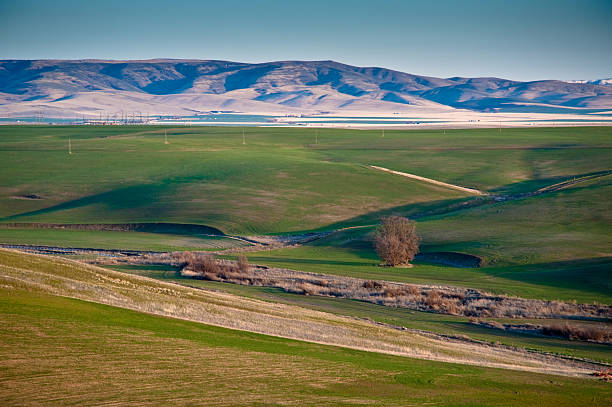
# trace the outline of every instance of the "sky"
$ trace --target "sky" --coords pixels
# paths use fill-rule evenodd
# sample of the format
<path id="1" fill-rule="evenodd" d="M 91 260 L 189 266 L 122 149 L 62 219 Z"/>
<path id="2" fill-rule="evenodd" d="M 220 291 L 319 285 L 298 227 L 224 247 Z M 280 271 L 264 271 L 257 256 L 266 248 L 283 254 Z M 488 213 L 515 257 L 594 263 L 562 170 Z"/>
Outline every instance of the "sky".
<path id="1" fill-rule="evenodd" d="M 0 0 L 0 59 L 144 59 L 159 58 L 212 59 L 245 62 L 264 62 L 280 60 L 332 60 L 358 66 L 378 66 L 416 74 L 440 77 L 465 76 L 471 77 L 492 76 L 518 80 L 561 79 L 595 79 L 612 77 L 612 0 L 458 0 L 454 1 L 368 0 L 286 1 L 268 0 L 220 0 L 216 1 L 166 0 L 99 0 Z"/>

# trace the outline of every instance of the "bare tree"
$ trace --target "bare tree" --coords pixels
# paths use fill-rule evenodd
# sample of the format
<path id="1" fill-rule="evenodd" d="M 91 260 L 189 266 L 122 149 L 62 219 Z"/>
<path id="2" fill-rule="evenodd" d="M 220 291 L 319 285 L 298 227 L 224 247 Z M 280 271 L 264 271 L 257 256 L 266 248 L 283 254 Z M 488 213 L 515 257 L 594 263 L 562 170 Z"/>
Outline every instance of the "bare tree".
<path id="1" fill-rule="evenodd" d="M 404 217 L 396 216 L 384 217 L 376 230 L 374 238 L 374 246 L 377 253 L 385 265 L 394 266 L 401 264 L 405 264 L 412 260 L 418 252 L 420 239 L 416 233 L 416 223 Z"/>

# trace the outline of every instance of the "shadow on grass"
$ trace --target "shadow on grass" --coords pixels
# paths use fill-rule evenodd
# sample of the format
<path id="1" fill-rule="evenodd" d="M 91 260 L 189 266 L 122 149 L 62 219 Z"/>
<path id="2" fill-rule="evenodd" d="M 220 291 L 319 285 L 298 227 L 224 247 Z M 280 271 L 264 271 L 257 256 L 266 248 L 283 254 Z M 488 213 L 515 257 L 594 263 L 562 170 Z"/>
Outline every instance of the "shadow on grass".
<path id="1" fill-rule="evenodd" d="M 505 185 L 490 191 L 491 193 L 502 194 L 526 194 L 535 192 L 541 188 L 557 184 L 565 181 L 569 181 L 573 179 L 589 178 L 589 180 L 594 180 L 598 177 L 602 177 L 610 174 L 610 170 L 605 170 L 601 171 L 598 171 L 586 173 L 562 176 L 533 179 Z M 586 188 L 594 188 L 594 186 L 581 187 L 577 186 L 573 186 L 572 188 L 578 190 Z M 555 192 L 551 190 L 551 194 Z"/>
<path id="2" fill-rule="evenodd" d="M 534 264 L 500 267 L 490 267 L 479 269 L 484 273 L 493 276 L 537 285 L 598 293 L 610 297 L 612 292 L 612 257 L 600 257 L 596 258 L 580 259 L 573 260 Z"/>
<path id="3" fill-rule="evenodd" d="M 103 204 L 110 210 L 119 210 L 129 208 L 136 208 L 145 206 L 155 201 L 162 192 L 168 193 L 168 184 L 152 184 L 150 185 L 138 185 L 119 188 L 104 192 L 72 200 L 48 207 L 37 210 L 22 213 L 2 218 L 1 221 L 15 220 L 20 218 L 47 214 L 84 207 L 97 204 Z"/>
<path id="4" fill-rule="evenodd" d="M 342 228 L 376 224 L 385 216 L 397 215 L 408 217 L 415 220 L 425 218 L 438 218 L 453 215 L 477 207 L 494 204 L 500 204 L 516 200 L 534 198 L 538 196 L 526 196 L 544 187 L 553 185 L 574 178 L 578 178 L 609 175 L 610 170 L 606 170 L 561 177 L 553 177 L 519 182 L 505 185 L 491 192 L 500 194 L 510 193 L 522 195 L 501 202 L 489 196 L 441 200 L 398 206 L 371 212 L 328 225 L 316 230 L 332 230 Z M 563 189 L 547 192 L 539 196 L 551 196 L 569 190 L 573 192 L 598 188 L 600 185 L 591 185 L 583 186 L 579 183 L 571 186 L 571 189 Z"/>
<path id="5" fill-rule="evenodd" d="M 201 182 L 207 181 L 199 177 L 181 177 L 164 180 L 158 183 L 127 186 L 80 198 L 75 199 L 41 209 L 21 213 L 0 218 L 0 222 L 18 221 L 25 218 L 56 213 L 96 205 L 103 205 L 108 212 L 134 211 L 150 212 L 153 204 L 160 202 L 163 197 L 180 195 L 180 186 L 196 181 Z M 210 234 L 225 235 L 221 230 L 203 225 L 171 223 L 156 223 L 139 223 L 125 224 L 127 228 L 130 224 L 132 230 L 154 233 L 163 233 L 187 235 Z M 180 203 L 176 202 L 165 203 L 162 205 L 155 205 L 155 219 L 162 219 L 173 212 Z"/>
<path id="6" fill-rule="evenodd" d="M 283 257 L 269 257 L 249 256 L 248 258 L 250 262 L 256 263 L 259 262 L 268 263 L 299 264 L 317 265 L 340 266 L 347 266 L 351 267 L 360 266 L 376 266 L 376 262 L 336 260 L 324 259 L 291 258 Z"/>

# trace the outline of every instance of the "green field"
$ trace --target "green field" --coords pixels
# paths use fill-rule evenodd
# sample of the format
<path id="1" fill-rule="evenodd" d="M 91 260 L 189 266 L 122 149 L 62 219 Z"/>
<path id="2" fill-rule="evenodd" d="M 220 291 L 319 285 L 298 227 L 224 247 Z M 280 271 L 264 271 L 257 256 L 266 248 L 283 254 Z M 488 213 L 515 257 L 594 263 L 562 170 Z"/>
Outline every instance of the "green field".
<path id="1" fill-rule="evenodd" d="M 412 202 L 424 202 L 461 197 L 459 193 L 417 183 L 403 182 L 362 166 L 367 163 L 346 163 L 327 160 L 317 149 L 310 147 L 311 133 L 303 130 L 283 129 L 250 129 L 247 146 L 241 144 L 241 128 L 182 128 L 169 130 L 170 145 L 163 144 L 163 131 L 150 127 L 107 128 L 75 127 L 1 127 L 0 134 L 2 187 L 0 191 L 0 221 L 22 222 L 93 223 L 167 222 L 203 224 L 216 227 L 227 233 L 263 233 L 296 231 L 317 228 L 376 210 Z M 354 142 L 355 134 L 338 132 L 336 137 Z M 15 199 L 33 193 L 45 199 Z M 74 153 L 68 156 L 66 148 L 70 136 Z M 374 139 L 370 134 L 357 134 L 357 139 Z"/>
<path id="2" fill-rule="evenodd" d="M 52 403 L 56 405 L 95 404 L 156 404 L 189 405 L 207 403 L 223 406 L 230 405 L 290 403 L 305 405 L 360 405 L 367 403 L 398 405 L 409 403 L 433 403 L 437 405 L 531 405 L 552 406 L 605 405 L 612 401 L 612 389 L 609 384 L 587 379 L 576 379 L 431 362 L 318 345 L 220 328 L 184 321 L 158 317 L 118 308 L 59 297 L 0 289 L 0 352 L 2 356 L 0 376 L 0 397 L 5 405 L 32 405 Z"/>
<path id="3" fill-rule="evenodd" d="M 92 231 L 57 229 L 0 228 L 0 239 L 2 243 L 85 248 L 137 250 L 164 251 L 175 251 L 192 250 L 197 251 L 216 250 L 236 247 L 247 246 L 247 244 L 237 240 L 224 237 L 170 234 L 166 233 L 130 232 L 110 231 Z"/>
<path id="4" fill-rule="evenodd" d="M 0 243 L 109 249 L 168 251 L 208 251 L 247 246 L 231 236 L 273 235 L 336 230 L 333 234 L 298 247 L 247 253 L 250 263 L 366 279 L 460 286 L 527 298 L 612 304 L 612 175 L 606 175 L 612 168 L 612 127 L 486 129 L 386 131 L 384 139 L 378 130 L 318 129 L 318 144 L 311 128 L 247 128 L 244 146 L 241 127 L 85 126 L 0 126 Z M 609 384 L 596 381 L 413 359 L 303 342 L 294 339 L 368 349 L 408 345 L 447 357 L 491 364 L 496 356 L 419 340 L 388 327 L 373 329 L 367 320 L 448 335 L 461 335 L 482 341 L 607 362 L 612 361 L 609 345 L 511 333 L 473 325 L 466 317 L 411 311 L 338 298 L 295 295 L 268 287 L 254 287 L 180 278 L 171 266 L 112 266 L 123 275 L 63 260 L 20 255 L 0 250 L 0 398 L 8 405 L 39 404 L 48 399 L 60 404 L 196 404 L 199 399 L 215 405 L 253 404 L 336 405 L 609 405 L 612 395 Z M 381 217 L 392 213 L 416 219 L 422 253 L 457 252 L 481 257 L 481 268 L 459 268 L 416 260 L 413 268 L 380 267 L 371 242 L 372 229 Z M 372 164 L 482 191 L 489 195 L 477 196 L 368 168 Z M 537 189 L 591 175 L 595 177 L 550 192 L 533 194 Z M 110 225 L 146 225 L 131 231 L 109 230 Z M 522 356 L 512 360 L 518 367 L 531 366 Z M 220 328 L 213 325 L 243 329 L 273 336 Z M 316 331 L 320 323 L 331 331 Z M 159 280 L 145 280 L 134 273 Z"/>
<path id="5" fill-rule="evenodd" d="M 610 127 L 507 129 L 501 134 L 491 129 L 450 130 L 443 134 L 436 130 L 388 131 L 384 139 L 377 131 L 328 129 L 319 130 L 319 144 L 313 144 L 313 129 L 273 128 L 248 128 L 247 145 L 241 145 L 241 128 L 168 128 L 170 144 L 164 145 L 162 127 L 1 126 L 0 147 L 3 159 L 0 163 L 0 222 L 107 223 L 160 222 L 208 225 L 230 234 L 281 233 L 374 224 L 384 214 L 396 213 L 419 218 L 424 250 L 446 250 L 467 252 L 483 256 L 490 265 L 535 264 L 609 257 L 612 243 L 608 230 L 612 220 L 612 176 L 603 177 L 546 195 L 488 205 L 484 199 L 466 197 L 459 192 L 363 167 L 373 164 L 495 193 L 524 193 L 574 177 L 611 169 L 612 155 Z M 156 235 L 134 240 L 131 247 L 199 247 L 199 242 L 169 242 L 170 237 Z M 0 239 L 13 242 L 22 238 L 0 229 Z M 95 245 L 99 239 L 82 235 L 78 239 Z M 73 155 L 66 154 L 68 136 L 72 141 Z M 66 235 L 43 240 L 50 243 L 66 239 Z M 461 210 L 467 200 L 478 206 Z M 23 199 L 31 194 L 43 199 Z M 24 242 L 34 238 L 23 235 Z"/>
<path id="6" fill-rule="evenodd" d="M 496 293 L 543 299 L 586 302 L 598 301 L 609 304 L 612 300 L 612 233 L 612 176 L 606 176 L 599 180 L 578 184 L 560 191 L 540 196 L 468 208 L 443 215 L 431 216 L 419 219 L 417 229 L 422 238 L 421 251 L 426 252 L 447 251 L 473 254 L 484 258 L 485 266 L 476 270 L 418 263 L 413 269 L 382 269 L 369 240 L 370 228 L 352 230 L 336 234 L 303 247 L 256 253 L 250 255 L 252 262 L 307 271 L 346 275 L 372 279 L 382 279 L 429 284 L 439 283 L 477 288 Z"/>
<path id="7" fill-rule="evenodd" d="M 610 169 L 610 128 L 507 129 L 501 136 L 494 130 L 453 130 L 444 135 L 437 131 L 389 131 L 383 139 L 378 131 L 322 129 L 319 133 L 319 144 L 313 144 L 313 129 L 273 128 L 252 128 L 247 131 L 247 145 L 241 145 L 241 128 L 169 128 L 170 145 L 163 144 L 163 130 L 153 127 L 123 127 L 1 126 L 0 135 L 2 186 L 0 190 L 0 220 L 13 222 L 104 223 L 155 222 L 197 223 L 216 227 L 227 233 L 281 233 L 377 221 L 381 212 L 392 210 L 409 214 L 454 202 L 463 196 L 458 192 L 368 169 L 363 165 L 374 164 L 461 185 L 490 191 L 499 190 L 522 192 L 582 174 Z M 67 155 L 68 136 L 72 139 L 73 155 Z M 16 199 L 33 193 L 43 199 Z"/>
<path id="8" fill-rule="evenodd" d="M 293 307 L 262 303 L 201 290 L 194 290 L 115 273 L 58 259 L 0 251 L 0 397 L 5 405 L 34 405 L 51 402 L 58 405 L 118 403 L 192 405 L 197 403 L 228 405 L 292 403 L 302 405 L 361 405 L 365 403 L 397 405 L 432 403 L 440 405 L 540 405 L 544 406 L 605 405 L 612 399 L 612 388 L 606 383 L 588 378 L 573 378 L 428 361 L 303 342 L 224 328 L 150 314 L 170 309 L 171 300 L 189 309 L 191 301 L 196 301 L 214 315 L 230 308 L 236 320 L 253 314 L 248 308 L 267 314 L 270 319 L 288 312 L 285 318 L 296 318 L 306 324 L 330 322 L 332 330 L 344 324 L 368 326 L 362 323 Z M 60 296 L 75 295 L 149 309 L 147 313 Z M 411 338 L 410 334 L 386 331 L 397 338 Z"/>

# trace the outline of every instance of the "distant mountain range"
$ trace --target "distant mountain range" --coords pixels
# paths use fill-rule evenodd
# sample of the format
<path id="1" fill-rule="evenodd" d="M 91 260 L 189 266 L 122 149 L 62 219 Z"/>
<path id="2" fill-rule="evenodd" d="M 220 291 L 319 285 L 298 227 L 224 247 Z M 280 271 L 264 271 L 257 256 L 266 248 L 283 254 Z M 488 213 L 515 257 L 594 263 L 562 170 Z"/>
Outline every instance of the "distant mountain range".
<path id="1" fill-rule="evenodd" d="M 103 112 L 114 114 L 120 111 L 138 111 L 150 113 L 190 114 L 214 110 L 237 111 L 248 113 L 303 113 L 356 111 L 367 112 L 408 112 L 421 109 L 447 111 L 462 109 L 489 111 L 511 104 L 548 105 L 570 108 L 612 108 L 612 88 L 610 79 L 568 82 L 555 80 L 523 82 L 497 78 L 439 78 L 415 75 L 377 67 L 357 67 L 330 61 L 283 61 L 255 64 L 209 60 L 178 60 L 161 59 L 140 61 L 76 60 L 0 60 L 0 115 L 34 114 L 39 111 L 58 116 L 97 115 Z"/>
<path id="2" fill-rule="evenodd" d="M 569 80 L 565 82 L 572 83 L 584 83 L 597 85 L 612 86 L 612 78 L 604 78 L 606 79 L 586 80 Z"/>

